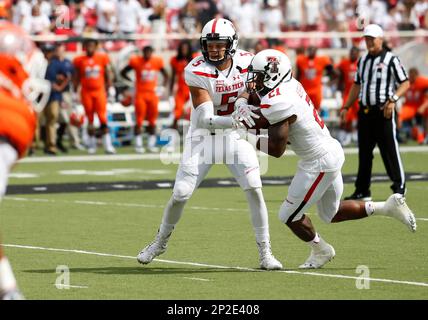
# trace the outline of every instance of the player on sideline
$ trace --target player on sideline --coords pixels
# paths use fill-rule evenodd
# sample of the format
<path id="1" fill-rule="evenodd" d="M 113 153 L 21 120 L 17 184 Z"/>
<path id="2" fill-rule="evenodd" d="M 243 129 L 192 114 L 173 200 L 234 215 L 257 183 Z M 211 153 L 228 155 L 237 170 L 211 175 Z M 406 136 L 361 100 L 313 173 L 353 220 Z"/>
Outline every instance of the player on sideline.
<path id="1" fill-rule="evenodd" d="M 260 149 L 260 145 L 267 145 L 269 150 L 260 150 L 272 156 L 277 157 L 283 156 L 287 143 L 300 158 L 297 171 L 288 190 L 288 194 L 279 211 L 279 219 L 288 226 L 296 236 L 307 243 L 312 249 L 309 258 L 299 267 L 304 269 L 311 268 L 320 268 L 335 256 L 335 249 L 318 235 L 305 211 L 316 203 L 319 217 L 326 223 L 333 223 L 369 217 L 373 215 L 380 215 L 392 217 L 402 222 L 412 231 L 416 231 L 416 220 L 401 194 L 393 194 L 384 202 L 367 202 L 352 200 L 340 201 L 343 191 L 343 184 L 341 169 L 345 159 L 343 150 L 338 141 L 331 137 L 329 131 L 317 113 L 309 97 L 299 82 L 292 77 L 291 64 L 287 56 L 278 51 L 269 49 L 260 52 L 254 57 L 249 67 L 248 79 L 246 85 L 249 92 L 257 92 L 261 100 L 260 109 L 254 110 L 256 121 L 255 128 L 268 127 L 268 138 L 251 135 L 252 144 Z"/>
<path id="2" fill-rule="evenodd" d="M 247 99 L 242 98 L 238 99 L 245 91 L 245 80 L 247 73 L 247 69 L 252 57 L 251 53 L 237 49 L 238 37 L 235 28 L 231 22 L 225 19 L 213 19 L 204 26 L 200 40 L 201 48 L 203 55 L 192 60 L 185 69 L 185 79 L 191 93 L 193 108 L 191 114 L 191 124 L 185 142 L 183 156 L 177 173 L 172 196 L 166 206 L 161 225 L 154 241 L 144 248 L 139 254 L 137 258 L 140 263 L 145 264 L 149 263 L 157 256 L 166 251 L 168 239 L 181 216 L 186 203 L 204 178 L 216 160 L 232 158 L 232 163 L 225 163 L 245 193 L 248 201 L 257 245 L 259 250 L 260 268 L 269 270 L 282 269 L 281 263 L 275 259 L 271 251 L 267 210 L 261 188 L 262 186 L 258 160 L 254 148 L 234 130 L 214 130 L 218 129 L 236 129 L 242 126 L 241 121 L 252 120 L 247 105 Z M 237 118 L 235 109 L 240 109 L 242 103 L 241 118 Z"/>
<path id="3" fill-rule="evenodd" d="M 45 80 L 32 77 L 34 73 L 39 71 L 44 74 L 42 70 L 43 61 L 38 60 L 42 55 L 35 46 L 24 30 L 6 21 L 0 21 L 0 28 L 0 147 L 0 201 L 6 191 L 8 176 L 12 167 L 18 159 L 24 156 L 28 148 L 32 143 L 36 127 L 37 115 L 31 104 L 32 102 L 38 112 L 41 112 L 49 97 L 50 83 Z M 0 300 L 19 300 L 24 298 L 18 289 L 16 281 L 9 262 L 0 245 Z M 32 99 L 41 98 L 38 103 Z"/>

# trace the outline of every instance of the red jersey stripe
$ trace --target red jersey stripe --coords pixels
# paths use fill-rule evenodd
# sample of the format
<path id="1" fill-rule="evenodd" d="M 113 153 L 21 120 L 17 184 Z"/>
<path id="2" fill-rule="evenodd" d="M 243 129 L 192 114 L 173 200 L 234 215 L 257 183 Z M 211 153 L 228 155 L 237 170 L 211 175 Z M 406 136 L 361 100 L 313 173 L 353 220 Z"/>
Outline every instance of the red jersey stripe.
<path id="1" fill-rule="evenodd" d="M 305 197 L 304 200 L 304 202 L 307 202 L 310 198 L 318 185 L 321 180 L 325 174 L 324 172 L 321 172 L 318 176 L 315 181 L 312 185 Z"/>
<path id="2" fill-rule="evenodd" d="M 216 78 L 219 76 L 216 74 L 210 74 L 198 71 L 193 71 L 194 74 L 197 75 L 206 77 L 211 78 Z"/>

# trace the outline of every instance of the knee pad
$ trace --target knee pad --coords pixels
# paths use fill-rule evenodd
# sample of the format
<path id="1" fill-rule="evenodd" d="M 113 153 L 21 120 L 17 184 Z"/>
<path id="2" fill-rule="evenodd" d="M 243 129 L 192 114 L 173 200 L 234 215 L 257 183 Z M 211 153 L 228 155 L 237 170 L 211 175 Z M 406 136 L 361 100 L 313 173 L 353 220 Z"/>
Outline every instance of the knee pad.
<path id="1" fill-rule="evenodd" d="M 174 186 L 173 193 L 173 197 L 174 201 L 182 202 L 185 201 L 189 200 L 192 195 L 194 188 L 191 184 L 184 180 L 180 181 L 177 181 Z"/>
<path id="2" fill-rule="evenodd" d="M 237 180 L 241 187 L 244 191 L 258 189 L 258 188 L 262 188 L 262 184 L 260 174 L 259 167 L 252 169 L 247 173 L 243 176 L 239 177 Z"/>

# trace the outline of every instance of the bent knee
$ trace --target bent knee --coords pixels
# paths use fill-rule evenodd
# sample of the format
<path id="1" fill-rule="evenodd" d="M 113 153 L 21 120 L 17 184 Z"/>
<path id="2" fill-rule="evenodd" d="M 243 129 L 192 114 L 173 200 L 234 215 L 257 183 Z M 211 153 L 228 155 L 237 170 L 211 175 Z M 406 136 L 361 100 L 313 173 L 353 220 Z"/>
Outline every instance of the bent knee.
<path id="1" fill-rule="evenodd" d="M 189 200 L 193 193 L 194 189 L 194 187 L 188 183 L 187 183 L 183 181 L 177 181 L 174 187 L 173 193 L 173 197 L 174 201 L 181 202 Z"/>

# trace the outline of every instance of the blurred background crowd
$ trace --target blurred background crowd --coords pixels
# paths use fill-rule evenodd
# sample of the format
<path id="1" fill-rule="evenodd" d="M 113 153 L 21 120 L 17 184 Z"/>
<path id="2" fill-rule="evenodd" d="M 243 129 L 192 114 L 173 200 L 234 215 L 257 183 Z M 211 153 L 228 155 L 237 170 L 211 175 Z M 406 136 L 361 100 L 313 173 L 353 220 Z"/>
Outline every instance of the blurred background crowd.
<path id="1" fill-rule="evenodd" d="M 85 54 L 81 37 L 96 35 L 100 40 L 100 49 L 108 55 L 111 68 L 111 75 L 105 91 L 108 96 L 108 103 L 110 132 L 115 132 L 111 127 L 112 121 L 132 122 L 136 119 L 125 120 L 130 109 L 117 108 L 134 104 L 135 92 L 133 83 L 122 76 L 132 54 L 143 55 L 142 49 L 150 47 L 154 56 L 162 61 L 160 70 L 151 70 L 159 75 L 156 92 L 159 97 L 159 118 L 163 127 L 177 128 L 180 121 L 187 121 L 189 114 L 189 102 L 180 86 L 182 67 L 176 62 L 182 58 L 184 65 L 199 53 L 199 34 L 203 25 L 213 18 L 225 17 L 235 24 L 240 39 L 239 47 L 255 53 L 266 48 L 275 48 L 288 54 L 295 63 L 295 76 L 302 82 L 302 77 L 316 69 L 317 75 L 305 90 L 317 89 L 312 99 L 316 101 L 317 109 L 341 143 L 346 145 L 356 142 L 356 109 L 346 124 L 340 124 L 337 115 L 347 94 L 356 69 L 356 62 L 360 54 L 365 51 L 365 44 L 361 37 L 351 33 L 360 31 L 367 23 L 376 23 L 385 30 L 389 47 L 398 53 L 410 75 L 411 88 L 400 105 L 398 134 L 399 141 L 405 142 L 412 138 L 420 144 L 428 143 L 428 36 L 418 34 L 428 31 L 428 0 L 98 0 L 0 0 L 0 18 L 7 19 L 22 27 L 37 41 L 44 53 L 50 67 L 48 78 L 54 83 L 58 82 L 58 77 L 67 78 L 50 102 L 59 102 L 59 112 L 50 114 L 47 108 L 40 118 L 39 140 L 45 141 L 44 152 L 50 154 L 67 150 L 62 141 L 65 136 L 73 148 L 84 149 L 87 145 L 86 131 L 78 129 L 85 123 L 82 113 L 77 115 L 76 105 L 80 103 L 72 81 L 75 65 L 72 59 Z M 151 134 L 158 130 L 159 123 L 152 124 Z M 122 134 L 132 136 L 132 125 Z M 185 53 L 180 48 L 185 41 L 189 45 Z M 127 139 L 117 140 L 115 135 L 112 141 L 119 145 Z M 311 67 L 311 61 L 319 61 L 315 67 Z M 52 134 L 52 127 L 57 128 L 57 134 Z M 62 61 L 66 65 L 60 67 L 58 61 Z"/>

